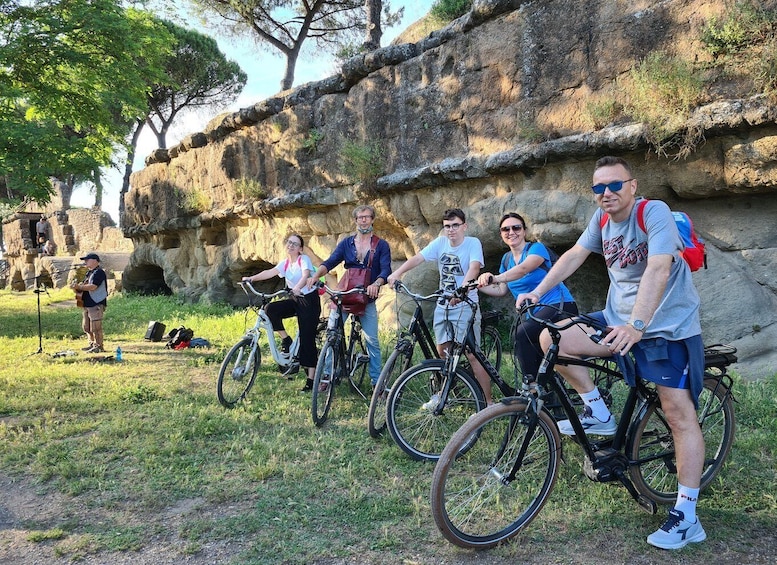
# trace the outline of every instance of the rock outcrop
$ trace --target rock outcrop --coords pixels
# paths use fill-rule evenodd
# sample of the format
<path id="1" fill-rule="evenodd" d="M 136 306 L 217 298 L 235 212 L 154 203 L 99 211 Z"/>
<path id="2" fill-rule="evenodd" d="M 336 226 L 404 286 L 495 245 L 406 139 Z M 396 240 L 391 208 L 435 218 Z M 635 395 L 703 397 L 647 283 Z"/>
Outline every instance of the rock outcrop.
<path id="1" fill-rule="evenodd" d="M 471 13 L 417 43 L 395 45 L 349 60 L 338 75 L 282 93 L 212 122 L 205 132 L 192 134 L 176 147 L 149 155 L 146 168 L 133 175 L 122 226 L 136 246 L 124 275 L 124 288 L 173 291 L 193 300 L 242 302 L 234 283 L 243 275 L 271 266 L 283 255 L 282 241 L 290 231 L 301 233 L 314 256 L 327 257 L 340 237 L 354 229 L 350 214 L 355 205 L 368 201 L 378 209 L 377 232 L 389 241 L 395 261 L 405 260 L 438 234 L 442 210 L 456 206 L 468 212 L 468 233 L 482 239 L 489 269 L 496 269 L 502 251 L 495 223 L 504 211 L 517 211 L 527 218 L 532 235 L 562 251 L 572 245 L 595 209 L 589 186 L 594 160 L 605 154 L 619 154 L 633 163 L 641 194 L 688 212 L 708 244 L 711 268 L 693 275 L 702 295 L 705 341 L 733 342 L 740 349 L 741 371 L 751 377 L 774 373 L 777 357 L 770 347 L 777 333 L 777 230 L 773 229 L 777 202 L 777 109 L 767 95 L 755 94 L 749 79 L 722 75 L 708 80 L 708 100 L 691 114 L 683 130 L 696 134 L 696 148 L 685 158 L 659 156 L 652 150 L 645 125 L 620 119 L 596 130 L 586 108 L 616 95 L 631 68 L 649 53 L 659 50 L 697 60 L 709 59 L 700 45 L 700 32 L 708 18 L 728 8 L 724 0 L 701 3 L 689 0 L 610 2 L 477 0 Z M 593 259 L 569 283 L 585 309 L 602 306 L 607 282 L 601 262 Z M 406 279 L 419 287 L 435 284 L 429 269 L 419 269 Z M 764 9 L 777 9 L 777 1 L 763 2 Z M 381 301 L 384 308 L 393 300 L 388 291 Z"/>

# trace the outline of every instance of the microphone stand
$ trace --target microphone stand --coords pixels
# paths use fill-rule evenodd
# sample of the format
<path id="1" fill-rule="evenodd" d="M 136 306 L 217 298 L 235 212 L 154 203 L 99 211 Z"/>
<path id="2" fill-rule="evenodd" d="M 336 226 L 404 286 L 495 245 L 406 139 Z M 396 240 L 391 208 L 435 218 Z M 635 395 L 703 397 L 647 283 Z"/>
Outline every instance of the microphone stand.
<path id="1" fill-rule="evenodd" d="M 36 285 L 37 287 L 34 291 L 37 297 L 37 310 L 38 328 L 39 346 L 38 350 L 31 355 L 39 354 L 43 353 L 42 340 L 42 331 L 41 308 L 40 295 L 45 292 L 46 294 L 50 296 L 45 286 L 39 281 L 40 277 L 36 277 Z"/>

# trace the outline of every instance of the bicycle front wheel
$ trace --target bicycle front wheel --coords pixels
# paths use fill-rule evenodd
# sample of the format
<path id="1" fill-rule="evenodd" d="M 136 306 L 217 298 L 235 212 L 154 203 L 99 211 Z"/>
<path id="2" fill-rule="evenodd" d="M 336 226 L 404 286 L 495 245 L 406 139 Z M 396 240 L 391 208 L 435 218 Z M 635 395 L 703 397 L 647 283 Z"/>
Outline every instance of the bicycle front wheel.
<path id="1" fill-rule="evenodd" d="M 630 471 L 632 480 L 638 491 L 660 504 L 674 504 L 677 496 L 677 470 L 674 443 L 667 420 L 657 397 L 639 413 L 627 448 L 632 464 Z M 705 457 L 700 486 L 701 491 L 709 485 L 721 469 L 733 444 L 735 429 L 735 419 L 732 396 L 727 386 L 717 378 L 705 378 L 704 387 L 700 394 L 697 414 L 705 444 Z"/>
<path id="2" fill-rule="evenodd" d="M 219 402 L 226 408 L 234 408 L 249 392 L 254 382 L 258 369 L 261 364 L 261 355 L 259 347 L 253 348 L 253 340 L 248 337 L 244 337 L 230 349 L 223 361 L 219 371 L 217 386 L 217 394 Z"/>
<path id="3" fill-rule="evenodd" d="M 491 548 L 515 536 L 537 516 L 550 496 L 556 481 L 560 463 L 561 447 L 560 438 L 554 421 L 547 412 L 530 413 L 525 399 L 513 397 L 493 405 L 471 417 L 455 434 L 445 448 L 434 470 L 431 492 L 431 507 L 435 522 L 445 538 L 459 547 L 477 549 Z M 462 448 L 468 445 L 468 450 L 462 454 Z M 470 446 L 473 437 L 478 440 Z"/>
<path id="4" fill-rule="evenodd" d="M 368 412 L 368 429 L 371 437 L 376 438 L 383 434 L 386 428 L 386 411 L 387 399 L 391 389 L 398 377 L 408 368 L 407 366 L 411 361 L 411 356 L 396 348 L 391 354 L 383 368 L 373 391 Z"/>
<path id="5" fill-rule="evenodd" d="M 335 384 L 339 381 L 342 369 L 342 359 L 339 353 L 337 345 L 334 340 L 330 339 L 323 344 L 315 370 L 312 394 L 312 418 L 315 426 L 322 426 L 328 417 L 334 395 Z"/>
<path id="6" fill-rule="evenodd" d="M 356 389 L 359 394 L 366 398 L 370 391 L 371 382 L 368 378 L 369 358 L 362 338 L 360 334 L 351 336 L 352 344 L 350 352 L 351 383 Z M 365 394 L 365 388 L 367 393 Z"/>
<path id="7" fill-rule="evenodd" d="M 499 332 L 494 326 L 483 326 L 481 334 L 481 338 L 480 349 L 497 372 L 501 370 L 502 356 L 502 346 Z"/>
<path id="8" fill-rule="evenodd" d="M 429 360 L 410 368 L 399 377 L 389 396 L 387 406 L 387 425 L 392 437 L 402 450 L 416 460 L 437 460 L 446 444 L 458 428 L 473 414 L 485 408 L 485 398 L 480 386 L 475 379 L 459 366 L 456 371 L 446 399 L 440 397 L 446 375 L 444 368 L 445 360 Z M 441 402 L 443 406 L 442 411 L 436 410 Z"/>

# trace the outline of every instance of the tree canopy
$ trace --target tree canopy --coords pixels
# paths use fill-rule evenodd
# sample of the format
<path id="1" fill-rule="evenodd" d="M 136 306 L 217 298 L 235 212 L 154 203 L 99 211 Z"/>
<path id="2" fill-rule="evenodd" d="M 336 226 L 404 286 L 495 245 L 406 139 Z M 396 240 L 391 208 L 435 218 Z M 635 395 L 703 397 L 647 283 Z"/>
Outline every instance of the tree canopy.
<path id="1" fill-rule="evenodd" d="M 90 177 L 96 169 L 109 163 L 114 150 L 128 135 L 130 121 L 146 112 L 148 84 L 163 81 L 162 64 L 170 39 L 167 30 L 145 12 L 123 8 L 118 0 L 43 0 L 32 3 L 16 0 L 0 0 L 0 132 L 0 173 L 14 192 L 44 202 L 49 200 L 52 190 L 49 177 L 65 173 Z M 138 66 L 137 58 L 144 59 L 144 65 Z"/>
<path id="2" fill-rule="evenodd" d="M 216 14 L 229 32 L 236 36 L 244 36 L 247 31 L 252 32 L 259 43 L 269 49 L 280 51 L 286 59 L 286 67 L 280 89 L 285 90 L 293 86 L 296 63 L 306 39 L 311 39 L 317 48 L 334 53 L 346 44 L 365 34 L 375 23 L 367 21 L 371 16 L 369 3 L 361 0 L 191 0 L 205 14 Z M 383 3 L 383 15 L 386 25 L 392 25 L 398 21 L 401 11 L 392 13 L 389 1 Z"/>
<path id="3" fill-rule="evenodd" d="M 166 134 L 177 116 L 183 111 L 202 107 L 217 108 L 228 105 L 238 96 L 246 84 L 247 76 L 236 62 L 227 60 L 214 39 L 166 20 L 159 20 L 172 38 L 171 51 L 165 59 L 163 67 L 164 80 L 148 86 L 147 103 L 144 113 L 135 120 L 129 144 L 123 182 L 119 202 L 120 216 L 124 209 L 123 196 L 128 190 L 138 139 L 143 128 L 146 124 L 155 133 L 159 148 L 166 148 Z"/>

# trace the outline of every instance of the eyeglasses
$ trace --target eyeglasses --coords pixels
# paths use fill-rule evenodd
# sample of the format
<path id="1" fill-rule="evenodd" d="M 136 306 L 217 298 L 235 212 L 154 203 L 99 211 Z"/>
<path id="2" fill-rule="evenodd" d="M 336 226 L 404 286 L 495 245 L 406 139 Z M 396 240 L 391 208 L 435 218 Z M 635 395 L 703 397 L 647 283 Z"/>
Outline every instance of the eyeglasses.
<path id="1" fill-rule="evenodd" d="M 368 215 L 364 216 L 357 216 L 356 219 L 357 221 L 372 220 L 374 216 Z"/>
<path id="2" fill-rule="evenodd" d="M 448 230 L 450 230 L 454 231 L 459 229 L 463 224 L 464 223 L 455 223 L 453 224 L 443 224 L 443 229 Z"/>
<path id="3" fill-rule="evenodd" d="M 516 232 L 516 233 L 521 231 L 524 229 L 522 225 L 511 225 L 509 226 L 502 226 L 499 230 L 503 233 Z"/>
<path id="4" fill-rule="evenodd" d="M 301 244 L 298 242 L 291 240 L 287 240 L 286 242 L 286 246 L 295 247 L 299 247 Z"/>
<path id="5" fill-rule="evenodd" d="M 598 195 L 604 194 L 605 190 L 609 189 L 612 192 L 616 192 L 620 191 L 625 183 L 635 180 L 634 178 L 630 178 L 622 181 L 614 181 L 608 184 L 602 184 L 602 183 L 594 185 L 591 188 L 594 193 Z"/>

